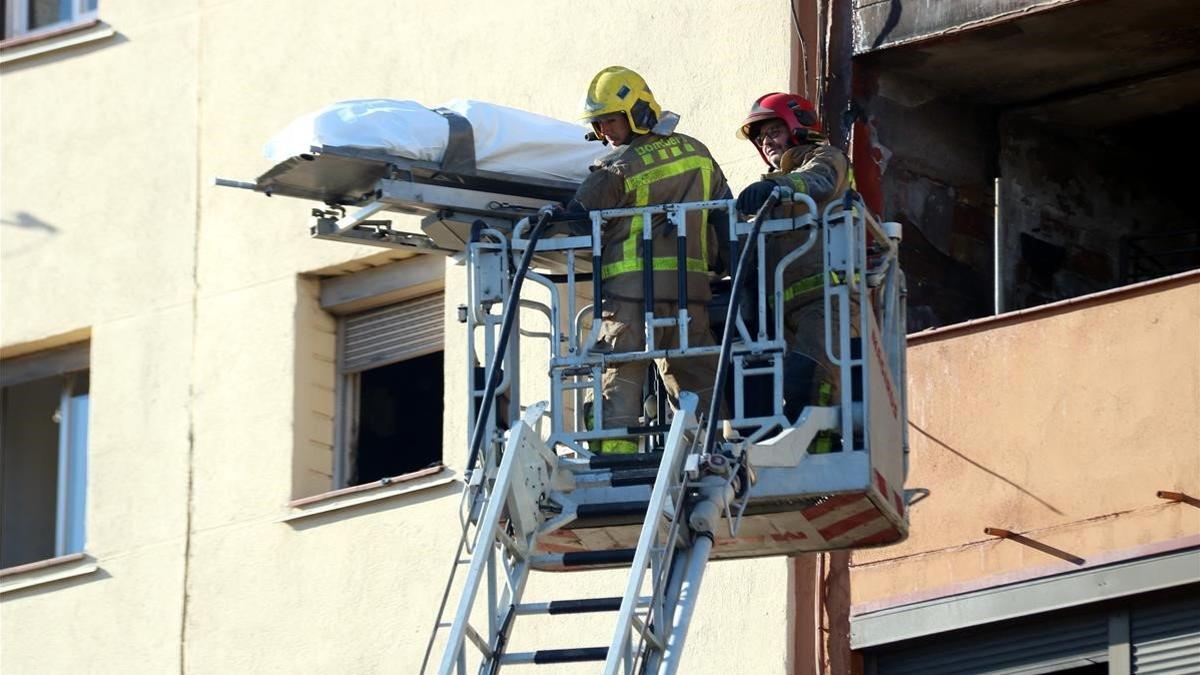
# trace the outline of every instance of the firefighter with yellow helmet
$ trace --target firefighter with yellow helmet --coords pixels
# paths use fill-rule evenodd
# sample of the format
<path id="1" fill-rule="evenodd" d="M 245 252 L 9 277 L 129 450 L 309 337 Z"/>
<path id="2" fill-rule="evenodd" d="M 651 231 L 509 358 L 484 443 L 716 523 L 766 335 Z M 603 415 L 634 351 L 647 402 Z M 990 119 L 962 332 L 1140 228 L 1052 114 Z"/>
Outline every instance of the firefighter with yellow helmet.
<path id="1" fill-rule="evenodd" d="M 615 66 L 603 69 L 592 79 L 584 99 L 582 120 L 591 124 L 596 138 L 614 146 L 611 152 L 598 160 L 568 206 L 568 211 L 585 211 L 726 198 L 731 195 L 722 171 L 705 146 L 694 138 L 673 131 L 679 117 L 663 110 L 642 77 L 628 68 Z M 652 300 L 654 317 L 678 317 L 679 305 L 677 236 L 663 214 L 655 214 L 648 224 L 642 216 L 611 219 L 602 225 L 602 296 L 601 348 L 617 353 L 644 350 L 645 342 L 644 318 L 648 290 L 643 288 L 643 274 L 646 264 L 652 269 Z M 691 319 L 686 328 L 689 346 L 715 345 L 708 321 L 707 303 L 711 298 L 708 273 L 717 256 L 716 236 L 706 213 L 695 211 L 686 215 L 686 300 Z M 647 368 L 638 362 L 608 366 L 602 376 L 603 421 L 606 429 L 625 428 L 639 424 Z M 701 412 L 708 409 L 715 377 L 716 358 L 656 359 L 659 372 L 670 396 L 676 401 L 681 390 L 698 394 Z M 655 328 L 655 346 L 661 349 L 679 345 L 677 327 Z M 636 442 L 617 438 L 600 444 L 603 453 L 636 453 Z M 644 228 L 651 228 L 653 261 L 644 260 L 642 236 Z"/>
<path id="2" fill-rule="evenodd" d="M 740 193 L 737 200 L 738 211 L 753 215 L 777 186 L 806 194 L 818 205 L 818 216 L 829 203 L 841 198 L 852 185 L 850 163 L 844 152 L 832 145 L 823 133 L 814 107 L 807 99 L 794 94 L 772 93 L 756 98 L 736 135 L 752 142 L 770 171 Z M 785 414 L 794 420 L 806 405 L 834 405 L 838 395 L 838 379 L 826 352 L 821 249 L 819 245 L 794 263 L 784 273 L 784 330 L 789 352 L 785 360 Z M 805 242 L 808 233 L 797 232 L 773 236 L 768 243 L 769 280 L 779 259 Z M 831 438 L 823 432 L 809 449 L 813 452 L 829 452 L 832 448 Z M 798 206 L 785 206 L 777 208 L 776 217 L 793 217 Z M 857 335 L 856 321 L 851 320 L 852 335 Z M 857 314 L 857 307 L 852 305 L 852 317 Z M 832 284 L 845 281 L 832 278 Z"/>

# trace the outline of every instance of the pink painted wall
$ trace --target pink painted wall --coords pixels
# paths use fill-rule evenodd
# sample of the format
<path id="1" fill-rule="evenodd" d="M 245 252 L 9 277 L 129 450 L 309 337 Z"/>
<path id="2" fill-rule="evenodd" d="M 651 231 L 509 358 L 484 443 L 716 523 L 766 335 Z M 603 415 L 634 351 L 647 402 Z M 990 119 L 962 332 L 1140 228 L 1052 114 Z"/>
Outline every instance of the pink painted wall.
<path id="1" fill-rule="evenodd" d="M 1200 543 L 1200 504 L 1164 502 L 1155 491 L 1168 490 L 1200 497 L 1200 271 L 1163 280 L 911 337 L 909 351 L 910 470 L 907 488 L 927 488 L 931 494 L 911 508 L 911 537 L 899 545 L 854 553 L 849 564 L 851 614 L 1016 580 L 1071 570 Z M 984 527 L 1004 528 L 1029 538 L 1028 544 L 984 535 Z"/>

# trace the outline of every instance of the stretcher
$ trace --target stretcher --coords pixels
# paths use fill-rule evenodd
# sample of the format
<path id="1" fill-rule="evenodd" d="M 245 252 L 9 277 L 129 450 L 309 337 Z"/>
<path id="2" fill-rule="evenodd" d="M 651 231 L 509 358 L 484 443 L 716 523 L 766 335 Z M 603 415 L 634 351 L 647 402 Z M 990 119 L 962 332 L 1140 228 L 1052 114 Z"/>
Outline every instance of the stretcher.
<path id="1" fill-rule="evenodd" d="M 608 151 L 602 144 L 586 141 L 581 126 L 498 105 L 461 99 L 430 110 L 410 101 L 373 99 L 337 103 L 294 120 L 266 143 L 263 153 L 276 163 L 252 183 L 217 179 L 219 185 L 251 189 L 269 196 L 288 196 L 321 204 L 310 213 L 317 219 L 310 232 L 319 238 L 445 254 L 463 252 L 476 225 L 511 230 L 512 224 L 550 202 L 567 202 L 587 174 L 590 164 Z M 420 216 L 418 229 L 407 218 L 400 227 L 387 217 L 388 212 Z"/>

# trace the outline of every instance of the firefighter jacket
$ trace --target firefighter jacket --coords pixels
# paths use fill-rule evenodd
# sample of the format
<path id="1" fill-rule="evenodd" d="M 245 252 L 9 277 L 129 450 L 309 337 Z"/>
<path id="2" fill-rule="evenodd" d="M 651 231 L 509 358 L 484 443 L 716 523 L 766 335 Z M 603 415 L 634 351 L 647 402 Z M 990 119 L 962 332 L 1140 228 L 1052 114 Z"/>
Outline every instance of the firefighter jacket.
<path id="1" fill-rule="evenodd" d="M 587 210 L 623 208 L 678 202 L 690 202 L 727 198 L 728 187 L 722 171 L 703 143 L 683 134 L 658 135 L 653 133 L 640 136 L 597 161 L 576 193 L 572 207 Z M 636 216 L 608 220 L 603 226 L 601 267 L 603 296 L 612 299 L 642 299 L 644 262 L 643 248 L 644 216 Z M 688 302 L 707 302 L 710 298 L 709 271 L 717 259 L 716 237 L 708 212 L 694 211 L 686 215 L 686 281 Z M 655 300 L 677 302 L 679 268 L 677 234 L 663 213 L 651 217 L 653 292 Z M 724 222 L 724 214 L 712 214 L 713 221 Z"/>
<path id="2" fill-rule="evenodd" d="M 813 144 L 805 144 L 788 149 L 780 159 L 780 170 L 763 176 L 763 178 L 806 194 L 817 204 L 819 216 L 830 202 L 841 198 L 851 186 L 851 172 L 848 158 L 841 150 L 824 141 Z M 800 305 L 822 296 L 814 290 L 823 288 L 822 273 L 821 244 L 819 239 L 815 247 L 790 265 L 784 273 L 784 306 Z M 782 257 L 805 242 L 808 235 L 802 231 L 773 236 L 768 245 L 768 256 L 772 280 L 775 265 Z M 793 217 L 802 213 L 805 206 L 789 205 L 776 209 L 774 217 Z"/>

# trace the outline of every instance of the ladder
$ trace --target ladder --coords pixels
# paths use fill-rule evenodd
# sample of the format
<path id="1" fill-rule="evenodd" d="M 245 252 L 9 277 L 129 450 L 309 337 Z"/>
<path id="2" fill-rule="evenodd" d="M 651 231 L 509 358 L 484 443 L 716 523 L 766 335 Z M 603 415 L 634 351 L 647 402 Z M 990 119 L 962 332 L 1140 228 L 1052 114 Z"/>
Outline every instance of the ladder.
<path id="1" fill-rule="evenodd" d="M 455 574 L 450 575 L 422 667 L 423 673 L 439 629 L 450 629 L 438 674 L 467 673 L 467 640 L 481 655 L 478 673 L 496 673 L 502 665 L 604 661 L 603 673 L 674 673 L 679 665 L 703 575 L 722 515 L 728 519 L 732 536 L 746 505 L 750 472 L 743 467 L 744 452 L 716 448 L 715 402 L 703 428 L 696 395 L 682 392 L 660 453 L 561 459 L 542 439 L 540 425 L 549 405 L 545 401 L 529 407 L 508 433 L 500 459 L 484 450 L 482 466 L 474 467 L 489 431 L 495 437 L 494 421 L 488 411 L 500 380 L 496 358 L 488 371 L 483 392 L 472 389 L 472 397 L 484 404 L 473 431 L 464 502 L 466 509 L 455 565 L 470 564 L 453 622 L 442 621 Z M 618 611 L 613 635 L 608 646 L 574 647 L 512 653 L 505 650 L 517 615 L 614 611 Z M 592 517 L 603 511 L 645 514 L 635 548 L 535 555 L 537 539 L 576 519 L 586 507 Z M 629 572 L 623 596 L 522 604 L 521 600 L 530 572 L 535 568 L 605 567 L 628 564 Z M 472 276 L 472 302 L 478 308 L 507 296 L 503 318 L 482 312 L 473 317 L 478 324 L 499 329 L 498 345 L 488 332 L 487 352 L 498 355 L 510 350 L 507 340 L 514 328 L 520 293 L 545 216 L 530 231 L 524 256 L 513 279 L 485 272 Z M 654 462 L 652 491 L 646 504 L 616 501 L 582 504 L 572 498 L 576 491 L 647 481 Z M 471 622 L 479 592 L 487 583 L 486 639 Z M 728 360 L 736 304 L 730 308 L 719 361 Z M 666 215 L 682 237 L 685 211 L 670 207 Z M 779 197 L 778 190 L 761 210 L 749 240 L 755 241 L 762 218 Z M 660 320 L 686 326 L 689 319 L 683 297 L 679 316 Z M 599 240 L 600 214 L 592 212 L 593 248 Z M 647 345 L 653 350 L 653 334 L 649 327 L 656 321 L 647 306 Z M 482 225 L 471 238 L 477 252 L 488 248 L 479 244 Z M 486 270 L 489 254 L 476 257 L 477 269 Z M 723 386 L 723 368 L 718 368 L 716 391 Z M 736 294 L 744 273 L 739 270 L 733 285 Z M 555 311 L 549 310 L 552 327 L 558 325 Z M 582 378 L 595 388 L 599 377 Z M 561 428 L 557 409 L 551 426 Z M 649 580 L 649 595 L 642 593 Z"/>
<path id="2" fill-rule="evenodd" d="M 502 458 L 491 480 L 471 481 L 481 512 L 476 528 L 464 528 L 462 542 L 469 541 L 469 566 L 453 622 L 437 624 L 450 631 L 438 674 L 466 673 L 468 640 L 477 650 L 480 658 L 478 673 L 496 673 L 501 665 L 604 661 L 604 673 L 676 672 L 716 528 L 722 514 L 737 520 L 739 483 L 737 462 L 721 454 L 703 455 L 702 431 L 696 416 L 697 397 L 685 392 L 673 418 L 662 454 L 571 459 L 556 457 L 541 440 L 537 429 L 546 404 L 533 405 L 509 433 Z M 643 505 L 646 515 L 635 549 L 532 555 L 535 538 L 573 518 L 581 507 L 570 499 L 572 483 L 577 491 L 621 479 L 621 473 L 643 470 L 649 460 L 658 460 L 649 502 Z M 516 618 L 521 615 L 617 611 L 617 621 L 608 646 L 572 647 L 513 653 L 505 649 Z M 564 568 L 627 565 L 629 572 L 623 596 L 522 603 L 524 587 L 535 566 Z M 487 585 L 486 636 L 470 621 L 481 589 Z M 551 499 L 564 508 L 553 516 L 543 507 Z M 582 480 L 599 474 L 608 474 L 607 480 Z M 629 508 L 624 502 L 600 507 Z M 642 594 L 648 580 L 650 592 Z"/>

